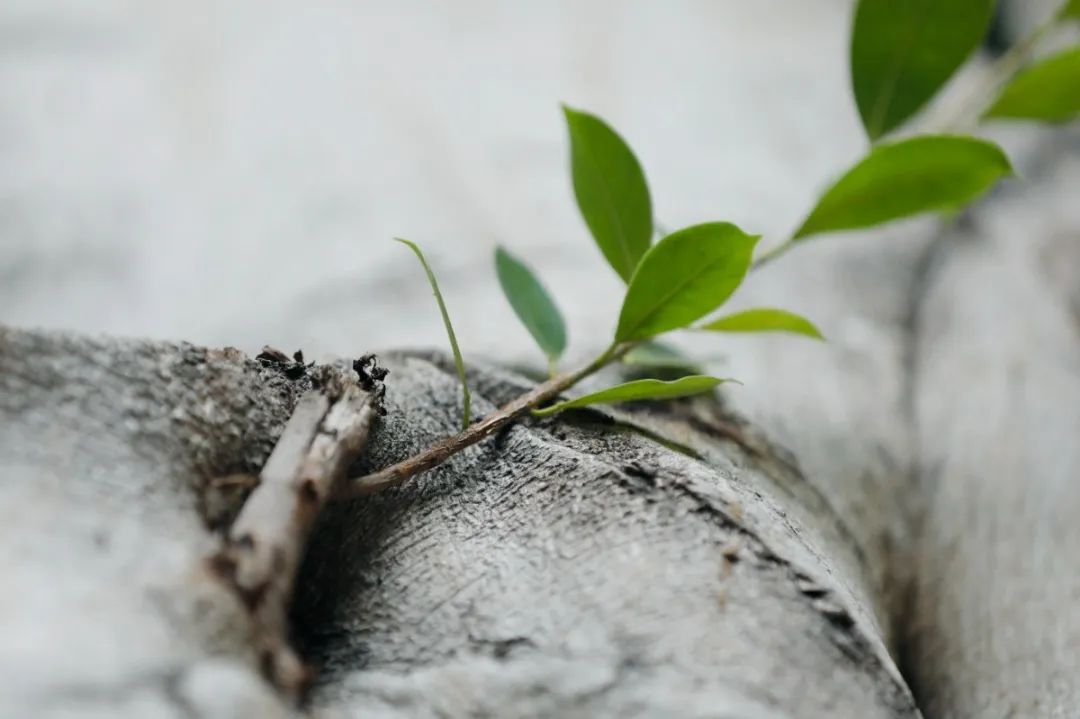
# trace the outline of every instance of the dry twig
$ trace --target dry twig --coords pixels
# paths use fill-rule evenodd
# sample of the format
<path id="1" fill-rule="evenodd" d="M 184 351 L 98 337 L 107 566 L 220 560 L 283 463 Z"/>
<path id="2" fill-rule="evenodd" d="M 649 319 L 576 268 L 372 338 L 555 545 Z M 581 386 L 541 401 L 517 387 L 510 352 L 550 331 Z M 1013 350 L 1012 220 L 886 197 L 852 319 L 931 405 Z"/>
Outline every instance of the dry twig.
<path id="1" fill-rule="evenodd" d="M 308 681 L 309 672 L 288 644 L 287 612 L 295 578 L 313 522 L 349 466 L 363 450 L 375 417 L 381 412 L 381 377 L 385 372 L 374 367 L 373 358 L 365 358 L 356 364 L 362 383 L 340 370 L 323 366 L 311 372 L 316 388 L 302 397 L 262 471 L 257 488 L 251 494 L 229 532 L 223 549 L 210 560 L 217 573 L 238 593 L 251 614 L 255 644 L 264 674 L 288 695 L 297 696 Z"/>

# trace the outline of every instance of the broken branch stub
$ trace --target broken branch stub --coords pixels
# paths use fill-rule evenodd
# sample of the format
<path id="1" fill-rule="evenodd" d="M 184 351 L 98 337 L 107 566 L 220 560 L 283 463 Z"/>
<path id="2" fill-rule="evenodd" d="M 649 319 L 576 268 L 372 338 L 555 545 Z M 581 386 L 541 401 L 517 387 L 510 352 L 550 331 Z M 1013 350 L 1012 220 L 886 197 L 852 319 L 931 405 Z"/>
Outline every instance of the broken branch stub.
<path id="1" fill-rule="evenodd" d="M 246 502 L 228 534 L 223 548 L 211 560 L 211 566 L 238 594 L 251 614 L 255 644 L 263 674 L 286 694 L 296 697 L 307 683 L 310 674 L 288 643 L 287 611 L 296 576 L 312 526 L 324 504 L 344 475 L 347 468 L 361 454 L 376 416 L 382 414 L 383 370 L 374 365 L 374 356 L 366 356 L 353 364 L 359 378 L 335 367 L 316 367 L 311 374 L 315 388 L 301 398 L 260 474 L 258 485 Z"/>

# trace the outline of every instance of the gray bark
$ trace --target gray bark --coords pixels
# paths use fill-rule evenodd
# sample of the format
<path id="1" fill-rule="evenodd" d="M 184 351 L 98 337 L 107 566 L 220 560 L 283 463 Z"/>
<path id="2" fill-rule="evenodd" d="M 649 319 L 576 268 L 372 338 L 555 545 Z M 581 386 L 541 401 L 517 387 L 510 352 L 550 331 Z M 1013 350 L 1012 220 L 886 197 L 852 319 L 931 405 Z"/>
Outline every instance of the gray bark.
<path id="1" fill-rule="evenodd" d="M 856 546 L 836 528 L 843 523 L 785 456 L 744 427 L 746 448 L 730 441 L 732 418 L 707 400 L 676 405 L 660 413 L 585 412 L 553 420 L 516 425 L 489 445 L 464 453 L 407 488 L 333 508 L 314 544 L 298 599 L 298 624 L 325 668 L 316 706 L 355 705 L 384 716 L 589 716 L 627 714 L 642 716 L 916 716 L 916 711 L 875 627 L 872 608 L 853 591 Z M 456 384 L 449 367 L 411 357 L 392 364 L 391 410 L 379 435 L 394 438 L 393 444 L 372 445 L 368 468 L 428 445 L 456 422 Z M 491 372 L 474 377 L 483 413 L 527 388 L 507 375 Z"/>
<path id="2" fill-rule="evenodd" d="M 746 447 L 730 442 L 732 420 L 708 400 L 677 405 L 662 414 L 591 412 L 513 427 L 494 441 L 465 452 L 409 487 L 333 507 L 315 536 L 295 607 L 299 643 L 309 658 L 323 667 L 313 701 L 315 714 L 343 707 L 376 715 L 496 714 L 525 716 L 665 713 L 686 716 L 914 716 L 914 707 L 875 627 L 872 610 L 852 593 L 853 544 L 834 529 L 840 522 L 787 458 L 745 427 L 735 433 Z M 258 678 L 255 629 L 242 604 L 205 568 L 216 544 L 206 507 L 236 511 L 218 492 L 216 479 L 252 472 L 263 460 L 307 380 L 291 381 L 236 355 L 167 344 L 108 342 L 6 330 L 2 337 L 4 506 L 18 510 L 5 525 L 5 565 L 21 587 L 16 612 L 5 613 L 5 695 L 11 715 L 243 715 L 274 698 Z M 370 467 L 402 456 L 454 429 L 458 391 L 449 368 L 416 356 L 394 359 L 388 414 L 363 461 Z M 480 413 L 526 388 L 520 379 L 491 369 L 474 375 Z"/>
<path id="3" fill-rule="evenodd" d="M 304 386 L 258 366 L 234 350 L 214 351 L 183 345 L 92 339 L 3 329 L 0 335 L 0 508 L 0 568 L 5 578 L 0 649 L 0 717 L 117 716 L 285 716 L 284 706 L 250 668 L 255 660 L 249 640 L 250 626 L 241 602 L 208 568 L 206 560 L 218 545 L 209 526 L 225 524 L 238 505 L 228 485 L 214 479 L 258 472 Z"/>

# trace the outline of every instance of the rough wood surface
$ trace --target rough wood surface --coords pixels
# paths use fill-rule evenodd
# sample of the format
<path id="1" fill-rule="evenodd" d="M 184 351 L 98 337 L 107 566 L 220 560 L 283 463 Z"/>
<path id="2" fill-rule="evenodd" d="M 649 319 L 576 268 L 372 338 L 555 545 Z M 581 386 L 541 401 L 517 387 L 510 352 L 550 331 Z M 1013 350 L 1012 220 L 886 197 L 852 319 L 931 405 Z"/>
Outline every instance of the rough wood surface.
<path id="1" fill-rule="evenodd" d="M 404 487 L 332 508 L 312 548 L 296 608 L 299 632 L 325 667 L 314 704 L 363 708 L 381 716 L 597 716 L 917 716 L 913 703 L 872 624 L 847 591 L 851 544 L 832 546 L 817 529 L 838 524 L 831 513 L 814 526 L 797 518 L 806 482 L 778 451 L 763 443 L 750 455 L 710 427 L 716 421 L 732 422 L 710 401 L 673 405 L 667 417 L 589 411 L 517 425 Z M 456 417 L 452 368 L 410 356 L 391 360 L 390 413 L 375 435 L 363 468 L 376 466 L 453 428 Z M 489 411 L 526 387 L 511 376 L 491 371 L 474 375 L 479 412 Z M 664 423 L 683 428 L 675 436 L 665 435 Z"/>
<path id="2" fill-rule="evenodd" d="M 408 716 L 492 711 L 506 716 L 587 715 L 614 712 L 752 716 L 915 716 L 914 705 L 873 627 L 840 587 L 844 574 L 815 529 L 789 517 L 797 499 L 774 490 L 776 481 L 803 481 L 763 443 L 754 457 L 707 431 L 716 407 L 706 402 L 676 406 L 700 414 L 701 428 L 666 444 L 635 426 L 635 416 L 590 412 L 517 426 L 451 460 L 409 488 L 336 506 L 321 524 L 299 587 L 297 636 L 308 657 L 323 667 L 313 701 L 317 714 L 341 709 Z M 5 526 L 4 566 L 51 603 L 20 595 L 15 611 L 4 613 L 4 694 L 11 712 L 166 716 L 191 704 L 199 717 L 242 713 L 261 701 L 282 711 L 258 676 L 256 630 L 242 604 L 201 568 L 213 540 L 197 510 L 210 478 L 249 472 L 262 461 L 307 384 L 234 356 L 166 344 L 112 343 L 6 330 L 2 336 L 4 507 L 24 509 Z M 372 438 L 367 467 L 414 450 L 451 429 L 457 420 L 456 382 L 446 368 L 416 356 L 394 359 L 388 417 Z M 527 388 L 520 380 L 492 370 L 474 374 L 481 413 Z M 66 551 L 80 571 L 46 579 Z M 23 553 L 29 543 L 46 543 L 37 561 Z M 196 691 L 185 686 L 193 675 L 203 682 Z M 55 585 L 64 575 L 78 586 Z"/>
<path id="3" fill-rule="evenodd" d="M 0 329 L 0 573 L 5 579 L 0 605 L 0 717 L 284 717 L 286 706 L 259 676 L 250 637 L 253 628 L 242 602 L 209 571 L 205 560 L 219 545 L 207 524 L 224 524 L 235 512 L 240 498 L 211 480 L 259 471 L 309 379 L 289 380 L 277 370 L 264 368 L 234 350 L 214 351 L 183 345 L 93 339 Z"/>

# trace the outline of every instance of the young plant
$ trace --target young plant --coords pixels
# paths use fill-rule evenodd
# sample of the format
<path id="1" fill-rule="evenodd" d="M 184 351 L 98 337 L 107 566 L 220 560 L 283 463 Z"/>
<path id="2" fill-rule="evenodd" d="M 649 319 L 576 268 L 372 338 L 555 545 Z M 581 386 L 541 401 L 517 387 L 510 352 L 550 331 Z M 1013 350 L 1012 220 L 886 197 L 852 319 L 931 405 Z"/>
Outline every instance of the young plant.
<path id="1" fill-rule="evenodd" d="M 344 495 L 355 496 L 398 484 L 531 412 L 542 417 L 593 404 L 679 397 L 710 391 L 727 380 L 694 373 L 671 381 L 638 379 L 563 401 L 557 398 L 597 371 L 617 361 L 691 371 L 696 365 L 655 340 L 672 331 L 741 332 L 788 332 L 822 340 L 821 332 L 808 320 L 790 311 L 773 308 L 751 309 L 701 321 L 724 305 L 751 271 L 812 237 L 838 231 L 867 228 L 918 214 L 959 210 L 1013 172 L 1005 152 L 989 141 L 951 132 L 880 141 L 909 122 L 946 84 L 984 39 L 993 9 L 993 0 L 858 0 L 853 24 L 850 61 L 853 96 L 872 148 L 825 192 L 791 237 L 753 260 L 759 238 L 727 222 L 710 222 L 667 233 L 653 245 L 658 230 L 644 170 L 625 140 L 599 117 L 564 106 L 569 137 L 572 184 L 580 212 L 602 256 L 627 286 L 611 342 L 593 361 L 573 372 L 556 373 L 556 364 L 566 347 L 566 325 L 549 293 L 525 263 L 499 247 L 494 255 L 497 275 L 508 302 L 549 361 L 551 379 L 471 425 L 463 362 L 438 286 L 418 247 L 406 241 L 423 263 L 442 313 L 463 388 L 463 430 L 418 455 L 353 482 Z M 970 118 L 1068 121 L 1080 113 L 1080 47 L 1069 48 L 1049 58 L 1028 64 L 1040 40 L 1062 25 L 1080 20 L 1080 0 L 1067 0 L 1055 14 L 991 66 L 992 96 L 969 110 Z"/>
<path id="2" fill-rule="evenodd" d="M 462 430 L 467 429 L 470 423 L 471 413 L 471 396 L 468 387 L 463 358 L 459 348 L 454 330 L 443 298 L 435 276 L 421 250 L 417 244 L 406 239 L 394 238 L 399 242 L 408 247 L 415 255 L 422 266 L 437 303 L 448 338 L 460 383 L 462 388 Z"/>

